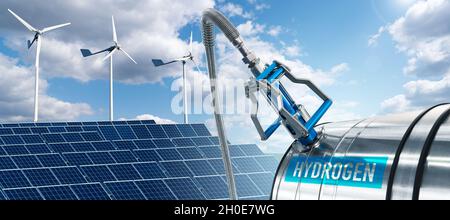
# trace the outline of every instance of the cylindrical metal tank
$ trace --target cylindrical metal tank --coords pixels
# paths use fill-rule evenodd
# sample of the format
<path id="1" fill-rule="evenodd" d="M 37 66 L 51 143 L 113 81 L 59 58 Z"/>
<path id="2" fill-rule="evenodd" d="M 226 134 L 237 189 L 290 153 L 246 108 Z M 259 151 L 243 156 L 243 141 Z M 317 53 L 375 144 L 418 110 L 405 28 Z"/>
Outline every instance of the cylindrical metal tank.
<path id="1" fill-rule="evenodd" d="M 279 200 L 387 200 L 441 199 L 450 200 L 450 104 L 441 104 L 422 112 L 405 113 L 354 121 L 327 124 L 317 128 L 322 131 L 321 145 L 307 153 L 302 153 L 291 147 L 285 155 L 278 169 L 274 183 L 272 195 L 272 199 Z M 349 162 L 344 166 L 342 161 L 351 161 L 360 160 L 355 158 L 386 158 L 382 168 L 373 169 L 372 174 L 370 164 L 364 168 L 356 166 L 357 162 Z M 316 179 L 312 179 L 315 167 L 311 161 L 318 161 L 317 158 L 322 158 L 325 162 L 322 170 L 317 171 Z M 374 182 L 367 184 L 363 182 L 350 182 L 354 180 L 362 181 L 363 172 L 365 180 L 375 177 Z M 335 179 L 331 181 L 335 173 L 340 173 Z M 307 168 L 308 166 L 312 169 L 310 175 Z M 344 176 L 346 170 L 348 175 L 347 180 Z M 316 167 L 321 167 L 320 162 Z M 380 172 L 378 178 L 376 172 Z M 379 181 L 378 185 L 373 183 Z"/>

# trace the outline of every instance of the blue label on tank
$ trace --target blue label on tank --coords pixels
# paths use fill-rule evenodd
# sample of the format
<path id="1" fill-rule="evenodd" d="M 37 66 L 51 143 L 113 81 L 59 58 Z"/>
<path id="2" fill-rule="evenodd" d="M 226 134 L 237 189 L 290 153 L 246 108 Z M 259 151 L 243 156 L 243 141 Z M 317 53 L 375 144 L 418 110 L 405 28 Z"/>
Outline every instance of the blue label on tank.
<path id="1" fill-rule="evenodd" d="M 372 188 L 377 189 L 382 188 L 383 179 L 388 159 L 387 157 L 310 157 L 299 156 L 292 158 L 288 167 L 285 179 L 286 182 L 333 185 L 366 188 Z"/>

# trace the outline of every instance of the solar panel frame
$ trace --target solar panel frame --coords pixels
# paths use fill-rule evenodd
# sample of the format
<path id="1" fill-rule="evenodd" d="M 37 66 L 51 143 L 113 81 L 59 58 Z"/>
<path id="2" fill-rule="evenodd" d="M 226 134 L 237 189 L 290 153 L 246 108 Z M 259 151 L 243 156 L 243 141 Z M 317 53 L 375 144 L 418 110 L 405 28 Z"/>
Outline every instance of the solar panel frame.
<path id="1" fill-rule="evenodd" d="M 51 170 L 47 168 L 42 168 L 38 169 L 29 169 L 23 170 L 24 175 L 25 175 L 32 185 L 33 187 L 52 186 L 56 185 L 60 185 L 59 181 L 56 178 Z"/>
<path id="2" fill-rule="evenodd" d="M 162 125 L 146 125 L 146 126 L 148 130 L 152 136 L 153 138 L 157 139 L 161 139 L 168 138 L 167 134 L 166 133 L 161 126 Z"/>
<path id="3" fill-rule="evenodd" d="M 137 138 L 130 126 L 126 125 L 122 126 L 115 126 L 116 129 L 118 133 L 122 139 L 123 140 L 132 140 L 137 139 Z"/>
<path id="4" fill-rule="evenodd" d="M 145 125 L 132 125 L 131 128 L 137 137 L 137 139 L 150 139 L 154 137 L 150 134 L 150 133 Z"/>
<path id="5" fill-rule="evenodd" d="M 0 159 L 0 170 L 7 170 L 16 169 L 18 168 L 14 162 L 11 157 L 7 156 L 1 156 Z"/>
<path id="6" fill-rule="evenodd" d="M 17 135 L 3 135 L 5 136 L 1 136 L 2 142 L 3 140 L 4 145 L 18 145 L 25 144 L 25 143 L 21 137 Z"/>
<path id="7" fill-rule="evenodd" d="M 183 137 L 183 136 L 179 130 L 178 129 L 176 125 L 161 125 L 161 126 L 167 135 L 171 138 L 176 138 Z"/>
<path id="8" fill-rule="evenodd" d="M 121 138 L 117 132 L 114 126 L 99 126 L 99 129 L 102 134 L 105 138 L 107 140 L 121 140 Z"/>
<path id="9" fill-rule="evenodd" d="M 42 166 L 42 165 L 35 155 L 21 155 L 19 156 L 11 156 L 11 158 L 17 166 L 17 167 L 21 169 L 36 168 L 41 168 Z"/>
<path id="10" fill-rule="evenodd" d="M 57 178 L 61 184 L 78 184 L 87 183 L 87 181 L 84 176 L 78 169 L 78 168 L 73 166 L 71 167 L 70 167 L 51 168 L 52 171 Z"/>
<path id="11" fill-rule="evenodd" d="M 30 183 L 21 170 L 2 170 L 4 171 L 0 171 L 0 185 L 1 185 L 3 189 L 18 188 L 32 187 Z"/>
<path id="12" fill-rule="evenodd" d="M 184 138 L 185 137 L 195 137 L 199 136 L 197 134 L 192 127 L 188 124 L 180 124 L 176 125 L 176 126 Z"/>
<path id="13" fill-rule="evenodd" d="M 7 155 L 13 156 L 20 155 L 26 155 L 30 154 L 26 148 L 25 145 L 8 145 L 6 146 L 2 146 L 3 150 L 7 153 Z"/>
<path id="14" fill-rule="evenodd" d="M 32 144 L 28 145 L 25 145 L 25 147 L 30 154 L 49 154 L 53 152 L 46 146 L 48 145 L 42 144 Z"/>
<path id="15" fill-rule="evenodd" d="M 197 134 L 197 136 L 203 137 L 207 137 L 212 136 L 211 134 L 204 124 L 191 124 L 191 126 Z"/>
<path id="16" fill-rule="evenodd" d="M 77 196 L 75 194 L 70 188 L 69 186 L 54 186 L 50 187 L 39 187 L 38 190 L 41 193 L 45 200 L 78 200 Z"/>

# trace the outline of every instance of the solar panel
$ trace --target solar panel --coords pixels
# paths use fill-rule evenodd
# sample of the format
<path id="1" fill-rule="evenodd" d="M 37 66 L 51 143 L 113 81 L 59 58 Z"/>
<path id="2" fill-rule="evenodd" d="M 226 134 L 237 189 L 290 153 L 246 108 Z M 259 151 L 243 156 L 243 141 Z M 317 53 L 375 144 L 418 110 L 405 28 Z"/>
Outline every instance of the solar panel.
<path id="1" fill-rule="evenodd" d="M 136 150 L 138 151 L 134 151 L 134 153 L 141 162 L 148 162 L 159 161 L 163 159 L 157 154 L 155 150 Z"/>
<path id="2" fill-rule="evenodd" d="M 154 179 L 167 178 L 164 172 L 162 170 L 157 163 L 136 163 L 138 164 L 133 164 L 133 165 L 135 168 L 144 179 L 149 179 L 147 180 Z"/>
<path id="3" fill-rule="evenodd" d="M 51 169 L 54 174 L 57 178 L 61 184 L 76 184 L 85 183 L 87 182 L 83 175 L 82 174 L 78 169 L 77 167 L 63 167 L 61 168 L 53 168 Z"/>
<path id="4" fill-rule="evenodd" d="M 206 198 L 190 178 L 181 178 L 179 179 L 165 179 L 164 182 L 168 185 L 172 192 L 176 195 L 179 200 L 205 200 Z"/>
<path id="5" fill-rule="evenodd" d="M 160 155 L 162 159 L 166 161 L 170 161 L 183 160 L 182 156 L 180 155 L 176 149 L 159 149 L 155 151 Z"/>
<path id="6" fill-rule="evenodd" d="M 110 200 L 110 198 L 108 194 L 103 188 L 100 184 L 85 184 L 81 185 L 71 185 L 70 187 L 75 194 L 77 195 L 78 199 L 83 200 Z"/>
<path id="7" fill-rule="evenodd" d="M 39 191 L 43 196 L 46 200 L 77 200 L 77 196 L 74 193 L 70 188 L 69 186 L 54 186 L 52 187 L 46 187 L 38 188 Z"/>
<path id="8" fill-rule="evenodd" d="M 0 157 L 0 170 L 16 169 L 17 167 L 13 161 L 10 157 Z"/>
<path id="9" fill-rule="evenodd" d="M 19 168 L 23 169 L 30 168 L 37 168 L 42 167 L 41 163 L 39 161 L 36 156 L 32 155 L 28 155 L 24 156 L 15 156 L 11 157 L 11 158 L 18 167 Z"/>
<path id="10" fill-rule="evenodd" d="M 161 180 L 147 180 L 143 181 L 136 181 L 135 183 L 137 186 L 142 192 L 148 200 L 175 200 L 176 198 L 165 183 Z"/>
<path id="11" fill-rule="evenodd" d="M 94 148 L 98 151 L 107 151 L 116 150 L 116 149 L 111 142 L 107 141 L 103 141 L 99 142 L 93 142 L 91 143 Z"/>
<path id="12" fill-rule="evenodd" d="M 198 182 L 201 187 L 205 193 L 206 197 L 211 200 L 225 199 L 229 199 L 229 196 L 227 184 L 220 176 L 210 176 L 208 177 L 195 177 L 195 181 Z"/>
<path id="13" fill-rule="evenodd" d="M 43 200 L 43 199 L 39 192 L 36 188 L 22 188 L 18 189 L 12 189 L 4 190 L 5 193 L 9 200 L 16 200 L 14 201 L 23 200 Z"/>
<path id="14" fill-rule="evenodd" d="M 23 171 L 25 175 L 33 186 L 37 187 L 42 186 L 46 186 L 59 185 L 58 181 L 50 169 L 28 169 L 30 170 L 25 170 Z"/>
<path id="15" fill-rule="evenodd" d="M 145 196 L 141 193 L 140 189 L 133 183 L 135 182 L 107 182 L 109 183 L 105 183 L 105 185 L 109 190 L 112 194 L 116 200 L 146 200 Z"/>
<path id="16" fill-rule="evenodd" d="M 103 165 L 104 166 L 83 166 L 80 168 L 82 171 L 90 181 L 91 182 L 102 182 L 117 181 L 117 180 L 107 166 Z"/>
<path id="17" fill-rule="evenodd" d="M 263 196 L 263 194 L 252 181 L 247 175 L 235 175 L 236 185 L 237 194 L 239 198 L 255 196 Z"/>
<path id="18" fill-rule="evenodd" d="M 217 175 L 217 174 L 214 169 L 207 160 L 192 160 L 184 162 L 186 163 L 186 164 L 189 168 L 194 174 L 196 176 L 202 176 Z"/>
<path id="19" fill-rule="evenodd" d="M 18 124 L 0 125 L 0 199 L 4 198 L 12 200 L 28 199 L 67 200 L 105 200 L 114 199 L 118 200 L 139 199 L 161 200 L 174 199 L 186 200 L 195 199 L 228 199 L 228 190 L 224 176 L 225 172 L 218 137 L 212 137 L 205 125 L 198 124 L 192 125 L 156 125 L 153 120 L 145 121 L 96 122 L 22 123 Z M 262 153 L 256 145 L 230 145 L 230 152 L 232 156 L 235 174 L 249 174 L 236 177 L 247 185 L 238 190 L 240 199 L 260 199 L 269 197 L 273 180 L 273 173 L 278 165 L 277 160 Z"/>
<path id="20" fill-rule="evenodd" d="M 31 187 L 31 185 L 27 179 L 24 175 L 20 170 L 9 170 L 5 171 L 0 171 L 0 183 L 3 188 L 18 188 Z"/>
<path id="21" fill-rule="evenodd" d="M 119 164 L 115 165 L 110 165 L 108 166 L 109 168 L 117 179 L 121 181 L 128 180 L 137 180 L 142 179 L 140 175 L 134 167 L 130 164 Z"/>

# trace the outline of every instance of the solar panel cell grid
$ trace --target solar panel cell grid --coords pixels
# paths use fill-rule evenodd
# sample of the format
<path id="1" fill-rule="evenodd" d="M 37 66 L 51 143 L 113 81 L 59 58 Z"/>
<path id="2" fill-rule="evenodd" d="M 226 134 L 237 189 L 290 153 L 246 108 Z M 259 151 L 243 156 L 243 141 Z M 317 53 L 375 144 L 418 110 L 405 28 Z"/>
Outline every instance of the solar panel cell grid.
<path id="1" fill-rule="evenodd" d="M 214 169 L 209 163 L 208 161 L 204 160 L 193 160 L 189 161 L 185 161 L 186 164 L 194 174 L 196 176 L 204 176 L 217 175 L 217 174 Z"/>
<path id="2" fill-rule="evenodd" d="M 159 161 L 163 159 L 157 154 L 155 150 L 136 150 L 138 151 L 134 151 L 134 153 L 139 160 L 139 161 L 144 162 L 148 162 Z"/>
<path id="3" fill-rule="evenodd" d="M 209 177 L 195 177 L 195 181 L 199 184 L 207 198 L 211 200 L 224 199 L 229 199 L 228 188 L 226 182 L 219 176 L 211 176 Z"/>
<path id="4" fill-rule="evenodd" d="M 247 175 L 235 175 L 236 185 L 237 190 L 237 194 L 239 198 L 245 197 L 256 196 L 265 196 L 251 180 Z"/>
<path id="5" fill-rule="evenodd" d="M 133 131 L 136 135 L 138 139 L 151 139 L 152 137 L 150 133 L 147 129 L 145 125 L 133 125 L 135 126 L 131 126 L 131 127 Z"/>
<path id="6" fill-rule="evenodd" d="M 197 134 L 199 136 L 204 136 L 202 137 L 211 136 L 211 134 L 210 133 L 204 124 L 192 124 L 191 126 Z"/>
<path id="7" fill-rule="evenodd" d="M 98 151 L 107 151 L 116 150 L 116 149 L 111 142 L 107 141 L 103 141 L 101 142 L 92 142 L 92 146 Z"/>
<path id="8" fill-rule="evenodd" d="M 82 127 L 76 126 L 68 126 L 70 127 L 66 127 L 66 130 L 69 132 L 81 132 L 83 131 Z"/>
<path id="9" fill-rule="evenodd" d="M 75 151 L 70 144 L 66 143 L 61 143 L 57 144 L 48 144 L 49 148 L 54 152 L 59 153 L 64 153 L 75 152 Z"/>
<path id="10" fill-rule="evenodd" d="M 166 178 L 166 176 L 157 163 L 136 163 L 138 164 L 133 164 L 133 165 L 135 168 L 143 178 L 148 180 L 155 179 Z"/>
<path id="11" fill-rule="evenodd" d="M 140 175 L 134 167 L 130 164 L 120 164 L 116 165 L 109 165 L 108 167 L 112 172 L 117 179 L 121 181 L 128 180 L 138 180 L 142 179 Z"/>
<path id="12" fill-rule="evenodd" d="M 80 171 L 75 167 L 65 167 L 61 168 L 53 168 L 51 169 L 61 184 L 77 184 L 84 183 L 88 182 L 86 180 Z"/>
<path id="13" fill-rule="evenodd" d="M 30 128 L 33 134 L 39 134 L 48 133 L 50 132 L 47 127 L 33 127 L 31 128 Z"/>
<path id="14" fill-rule="evenodd" d="M 137 138 L 133 131 L 130 127 L 131 126 L 116 126 L 116 129 L 123 140 L 132 140 Z"/>
<path id="15" fill-rule="evenodd" d="M 255 157 L 255 159 L 262 168 L 267 172 L 271 172 L 275 173 L 278 168 L 279 162 L 272 156 L 262 156 L 258 157 Z"/>
<path id="16" fill-rule="evenodd" d="M 185 163 L 181 161 L 177 161 L 179 162 L 161 162 L 160 164 L 162 167 L 166 172 L 169 177 L 177 178 L 178 177 L 189 177 L 193 176 L 193 174 L 189 169 Z"/>
<path id="17" fill-rule="evenodd" d="M 114 141 L 114 145 L 115 145 L 117 149 L 122 150 L 130 150 L 137 149 L 137 146 L 132 142 L 134 141 Z"/>
<path id="18" fill-rule="evenodd" d="M 39 161 L 36 156 L 32 155 L 27 155 L 25 156 L 15 156 L 11 157 L 11 158 L 18 167 L 22 169 L 31 168 L 38 168 L 42 167 L 41 163 Z"/>
<path id="19" fill-rule="evenodd" d="M 110 198 L 108 194 L 103 188 L 100 184 L 84 184 L 82 185 L 71 185 L 70 187 L 80 200 L 110 200 Z"/>
<path id="20" fill-rule="evenodd" d="M 31 185 L 27 179 L 24 175 L 20 170 L 10 170 L 6 171 L 0 171 L 0 183 L 3 188 L 3 189 L 12 188 L 18 188 L 31 187 Z"/>
<path id="21" fill-rule="evenodd" d="M 183 160 L 182 156 L 180 155 L 176 149 L 158 149 L 157 152 L 161 157 L 164 161 L 172 161 Z"/>
<path id="22" fill-rule="evenodd" d="M 68 163 L 68 164 L 73 166 L 92 165 L 93 163 L 93 161 L 88 157 L 86 153 L 64 153 L 63 156 Z"/>
<path id="23" fill-rule="evenodd" d="M 38 155 L 36 156 L 41 163 L 44 167 L 59 167 L 66 166 L 66 164 L 62 157 L 58 154 L 47 154 L 43 155 Z"/>
<path id="24" fill-rule="evenodd" d="M 235 166 L 243 173 L 247 173 L 264 172 L 264 169 L 260 166 L 259 165 L 254 158 L 248 157 L 244 158 L 232 158 L 232 161 Z"/>
<path id="25" fill-rule="evenodd" d="M 29 153 L 25 146 L 23 145 L 10 145 L 8 146 L 4 146 L 2 147 L 5 152 L 9 155 L 28 155 Z"/>
<path id="26" fill-rule="evenodd" d="M 171 141 L 170 139 L 157 139 L 153 140 L 153 141 L 157 148 L 175 148 L 175 146 Z"/>
<path id="27" fill-rule="evenodd" d="M 162 125 L 162 127 L 165 132 L 168 136 L 172 138 L 183 137 L 182 135 L 176 126 L 177 125 Z"/>
<path id="28" fill-rule="evenodd" d="M 64 133 L 60 134 L 62 135 L 66 142 L 80 142 L 84 141 L 84 140 L 80 134 L 78 133 Z"/>
<path id="29" fill-rule="evenodd" d="M 178 148 L 177 150 L 182 156 L 185 160 L 191 160 L 200 159 L 204 159 L 203 155 L 196 149 L 198 148 Z"/>
<path id="30" fill-rule="evenodd" d="M 12 159 L 9 157 L 2 156 L 1 158 L 0 156 L 0 170 L 16 169 L 17 167 Z"/>
<path id="31" fill-rule="evenodd" d="M 116 130 L 113 126 L 100 126 L 99 128 L 104 137 L 108 140 L 119 140 L 121 139 Z"/>
<path id="32" fill-rule="evenodd" d="M 135 183 L 137 186 L 142 192 L 148 200 L 175 200 L 176 198 L 165 183 L 161 180 L 147 180 L 143 181 L 136 181 Z"/>
<path id="33" fill-rule="evenodd" d="M 15 134 L 31 134 L 31 130 L 28 128 L 13 128 L 14 135 Z"/>
<path id="34" fill-rule="evenodd" d="M 115 199 L 118 200 L 144 200 L 146 199 L 139 189 L 134 183 L 135 182 L 108 182 L 110 183 L 105 183 L 106 186 L 112 194 Z"/>
<path id="35" fill-rule="evenodd" d="M 80 133 L 84 140 L 87 141 L 92 142 L 97 141 L 101 141 L 104 139 L 96 132 L 82 132 L 84 133 Z"/>
<path id="36" fill-rule="evenodd" d="M 71 143 L 72 148 L 77 152 L 92 152 L 97 150 L 88 142 L 80 142 L 78 143 Z"/>
<path id="37" fill-rule="evenodd" d="M 46 200 L 77 200 L 77 197 L 70 188 L 69 186 L 56 186 L 52 187 L 46 187 L 38 188 L 39 191 L 43 196 Z"/>
<path id="38" fill-rule="evenodd" d="M 148 125 L 146 126 L 148 130 L 154 139 L 155 138 L 161 139 L 165 138 L 168 138 L 167 134 L 164 131 L 160 125 Z"/>
<path id="39" fill-rule="evenodd" d="M 197 135 L 193 128 L 190 125 L 186 124 L 179 124 L 181 125 L 176 125 L 178 129 L 181 133 L 183 136 L 184 137 L 197 137 Z"/>
<path id="40" fill-rule="evenodd" d="M 33 186 L 37 187 L 42 186 L 48 186 L 59 185 L 59 183 L 55 176 L 53 174 L 50 169 L 31 169 L 29 170 L 25 170 L 23 171 L 25 175 Z"/>
<path id="41" fill-rule="evenodd" d="M 274 178 L 274 174 L 270 173 L 258 173 L 254 174 L 248 174 L 248 175 L 253 182 L 254 183 L 257 185 L 261 192 L 266 195 L 270 195 L 272 190 L 273 182 L 274 181 L 267 181 L 269 180 L 273 180 Z"/>
<path id="42" fill-rule="evenodd" d="M 43 200 L 43 199 L 39 192 L 36 188 L 23 188 L 19 189 L 14 189 L 6 190 L 4 191 L 9 200 L 16 200 L 14 201 L 23 200 Z"/>
<path id="43" fill-rule="evenodd" d="M 131 163 L 138 162 L 137 158 L 134 155 L 131 151 L 111 151 L 110 153 L 111 155 L 117 163 Z"/>
<path id="44" fill-rule="evenodd" d="M 0 135 L 12 135 L 13 133 L 12 129 L 8 128 L 0 128 Z"/>
<path id="45" fill-rule="evenodd" d="M 190 178 L 181 178 L 179 179 L 165 179 L 164 181 L 174 193 L 180 201 L 181 200 L 205 200 L 206 198 Z"/>
<path id="46" fill-rule="evenodd" d="M 10 135 L 6 135 L 8 136 L 2 136 L 1 138 L 4 144 L 7 145 L 11 145 L 24 144 L 24 142 L 20 136 Z"/>
<path id="47" fill-rule="evenodd" d="M 66 127 L 48 127 L 49 132 L 52 133 L 60 133 L 67 132 L 65 128 Z"/>
<path id="48" fill-rule="evenodd" d="M 264 156 L 265 154 L 255 145 L 239 145 L 240 149 L 248 156 Z"/>
<path id="49" fill-rule="evenodd" d="M 134 142 L 138 149 L 152 149 L 156 148 L 156 146 L 153 142 L 152 140 L 135 140 Z"/>
<path id="50" fill-rule="evenodd" d="M 197 138 L 192 138 L 192 140 L 195 144 L 197 146 L 210 146 L 214 144 L 210 141 L 210 139 L 206 137 L 199 137 Z"/>
<path id="51" fill-rule="evenodd" d="M 173 139 L 173 144 L 174 142 L 175 146 L 180 147 L 187 147 L 196 146 L 194 142 L 189 138 L 184 138 L 180 139 Z"/>
<path id="52" fill-rule="evenodd" d="M 112 164 L 116 162 L 113 157 L 108 153 L 110 152 L 92 152 L 87 154 L 88 156 L 94 164 L 99 164 L 97 165 L 104 164 Z"/>
<path id="53" fill-rule="evenodd" d="M 63 138 L 61 134 L 43 134 L 42 136 L 46 143 L 62 143 L 66 142 L 64 138 Z"/>
<path id="54" fill-rule="evenodd" d="M 29 145 L 25 145 L 25 148 L 32 154 L 46 154 L 51 153 L 51 150 L 44 144 L 33 144 Z"/>
<path id="55" fill-rule="evenodd" d="M 116 177 L 113 174 L 109 169 L 107 166 L 103 165 L 104 166 L 82 166 L 81 169 L 82 171 L 86 176 L 90 182 L 102 182 L 117 181 Z"/>

